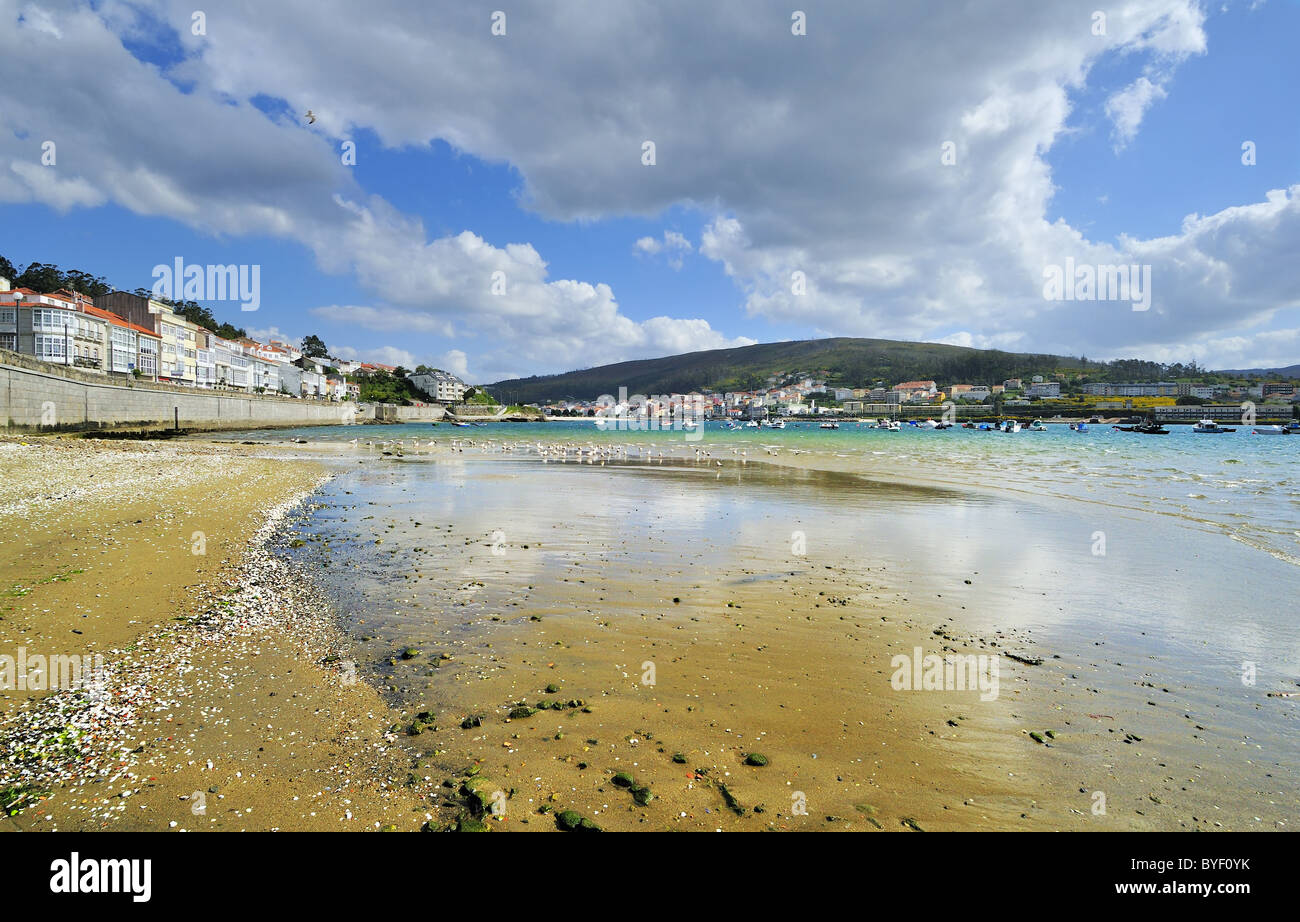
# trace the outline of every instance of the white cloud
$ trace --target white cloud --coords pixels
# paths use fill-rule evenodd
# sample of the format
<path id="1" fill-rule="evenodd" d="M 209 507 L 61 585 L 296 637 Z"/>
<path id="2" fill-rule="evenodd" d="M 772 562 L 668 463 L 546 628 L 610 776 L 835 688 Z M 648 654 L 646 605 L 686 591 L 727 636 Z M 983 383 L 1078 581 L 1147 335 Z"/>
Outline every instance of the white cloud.
<path id="1" fill-rule="evenodd" d="M 663 232 L 662 240 L 648 236 L 640 238 L 634 243 L 634 251 L 641 255 L 652 256 L 664 254 L 668 265 L 675 270 L 679 270 L 684 262 L 684 256 L 694 251 L 693 246 L 685 236 L 678 232 L 669 230 Z"/>
<path id="2" fill-rule="evenodd" d="M 492 38 L 480 10 L 436 15 L 424 3 L 394 4 L 361 18 L 342 0 L 230 0 L 200 39 L 188 33 L 192 2 L 153 0 L 132 6 L 68 7 L 15 17 L 13 4 L 0 5 L 0 167 L 0 200 L 87 206 L 101 199 L 220 235 L 261 234 L 303 241 L 325 271 L 355 273 L 371 305 L 321 307 L 314 316 L 338 326 L 458 336 L 470 367 L 484 376 L 550 371 L 669 351 L 738 344 L 702 318 L 628 318 L 597 270 L 586 280 L 555 277 L 530 242 L 490 242 L 474 230 L 431 236 L 421 221 L 362 189 L 337 157 L 337 140 L 370 129 L 386 146 L 415 148 L 441 138 L 460 151 L 519 170 L 522 202 L 547 219 L 583 220 L 693 208 L 707 217 L 698 250 L 736 281 L 747 315 L 830 334 L 947 338 L 1098 355 L 1215 343 L 1230 356 L 1238 340 L 1298 303 L 1300 220 L 1295 189 L 1184 223 L 1164 237 L 1101 242 L 1046 214 L 1057 188 L 1045 155 L 1071 126 L 1071 94 L 1086 86 L 1097 62 L 1127 56 L 1145 62 L 1141 78 L 1111 95 L 1106 109 L 1118 143 L 1131 140 L 1153 103 L 1174 92 L 1177 62 L 1207 50 L 1204 10 L 1196 0 L 1131 0 L 1109 17 L 1106 37 L 1090 34 L 1088 9 L 1067 1 L 1015 0 L 947 7 L 940 16 L 920 5 L 852 4 L 810 10 L 808 36 L 791 37 L 787 7 L 753 0 L 594 5 L 573 0 L 511 10 L 509 40 Z M 1094 264 L 1136 260 L 1153 265 L 1154 303 L 1146 313 L 1125 304 L 1046 303 L 1041 292 L 1043 266 L 1069 258 Z M 186 57 L 163 72 L 132 59 L 117 34 L 160 32 L 154 16 L 174 27 Z M 668 232 L 633 243 L 635 253 L 673 261 L 695 251 L 689 240 Z M 58 183 L 31 172 L 40 137 L 60 139 Z M 266 117 L 249 100 L 283 98 L 294 121 Z M 35 57 L 62 62 L 32 81 L 26 63 Z M 641 165 L 641 143 L 657 143 L 657 165 Z M 945 140 L 958 152 L 952 167 L 939 160 Z M 296 121 L 310 107 L 320 118 L 309 130 Z M 78 161 L 61 155 L 70 149 L 96 152 Z M 791 285 L 794 272 L 804 273 L 804 294 Z M 163 259 L 144 254 L 142 272 Z"/>
<path id="3" fill-rule="evenodd" d="M 1168 95 L 1164 87 L 1143 76 L 1124 89 L 1114 94 L 1108 99 L 1105 107 L 1107 115 L 1114 124 L 1114 135 L 1117 147 L 1123 149 L 1136 135 L 1146 111 L 1155 102 L 1163 99 Z"/>

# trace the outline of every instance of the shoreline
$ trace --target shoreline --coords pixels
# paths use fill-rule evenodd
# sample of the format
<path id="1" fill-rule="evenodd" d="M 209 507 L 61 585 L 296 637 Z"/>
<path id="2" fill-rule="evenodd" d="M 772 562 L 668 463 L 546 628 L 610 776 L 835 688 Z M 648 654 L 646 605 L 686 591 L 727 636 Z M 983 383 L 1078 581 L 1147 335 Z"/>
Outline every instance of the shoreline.
<path id="1" fill-rule="evenodd" d="M 208 531 L 205 541 L 221 545 L 222 561 L 187 586 L 184 602 L 145 592 L 136 596 L 158 621 L 138 631 L 150 618 L 126 617 L 140 612 L 117 611 L 103 631 L 84 631 L 85 643 L 97 648 L 107 667 L 83 687 L 34 696 L 7 690 L 0 724 L 6 755 L 0 774 L 7 808 L 26 807 L 4 821 L 6 828 L 36 830 L 116 828 L 129 830 L 418 828 L 426 818 L 407 752 L 396 744 L 387 707 L 374 689 L 345 670 L 341 652 L 348 645 L 315 589 L 270 547 L 291 511 L 300 508 L 329 477 L 320 469 L 292 470 L 284 463 L 269 462 L 279 475 L 264 489 L 250 489 L 239 475 L 268 462 L 239 449 L 217 453 L 217 484 L 244 495 L 256 531 Z M 121 451 L 135 463 L 150 464 L 145 456 L 163 451 L 168 462 L 205 458 L 203 448 L 164 449 L 149 443 L 122 448 L 90 445 L 92 458 Z M 87 505 L 104 505 L 115 520 L 121 496 L 81 497 Z M 31 638 L 26 645 L 53 651 L 63 644 Z M 10 607 L 5 614 L 5 633 L 23 613 Z M 32 586 L 23 599 L 38 599 L 48 584 Z M 87 567 L 68 581 L 85 580 L 101 568 Z M 32 450 L 59 450 L 50 443 Z"/>

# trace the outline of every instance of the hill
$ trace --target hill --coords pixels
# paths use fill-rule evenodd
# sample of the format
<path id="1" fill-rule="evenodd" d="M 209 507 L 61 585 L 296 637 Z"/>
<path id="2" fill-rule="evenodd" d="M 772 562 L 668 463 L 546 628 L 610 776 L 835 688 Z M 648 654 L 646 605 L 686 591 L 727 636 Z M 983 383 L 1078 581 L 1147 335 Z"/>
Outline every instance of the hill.
<path id="1" fill-rule="evenodd" d="M 1228 370 L 1221 371 L 1220 374 L 1229 376 L 1251 378 L 1277 378 L 1300 379 L 1300 363 L 1289 366 L 1276 368 L 1263 368 Z"/>
<path id="2" fill-rule="evenodd" d="M 501 381 L 487 386 L 504 403 L 534 403 L 565 399 L 594 399 L 604 394 L 617 395 L 619 387 L 626 387 L 629 394 L 665 394 L 674 392 L 748 390 L 766 386 L 769 377 L 784 380 L 799 374 L 824 378 L 828 384 L 860 387 L 879 382 L 890 385 L 909 380 L 934 380 L 941 386 L 954 383 L 1001 383 L 1005 378 L 1049 375 L 1060 371 L 1089 372 L 1103 378 L 1109 366 L 1079 358 L 1042 354 L 1013 353 L 940 344 L 857 338 L 831 338 L 762 344 L 626 362 L 559 374 Z"/>

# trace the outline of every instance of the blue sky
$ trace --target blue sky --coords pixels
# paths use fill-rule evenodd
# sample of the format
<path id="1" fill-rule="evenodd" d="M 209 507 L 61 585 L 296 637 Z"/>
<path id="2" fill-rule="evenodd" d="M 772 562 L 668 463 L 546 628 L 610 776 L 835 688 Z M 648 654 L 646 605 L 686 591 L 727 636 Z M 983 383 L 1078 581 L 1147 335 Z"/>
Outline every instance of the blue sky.
<path id="1" fill-rule="evenodd" d="M 1106 357 L 1134 355 L 1233 366 L 1300 362 L 1297 269 L 1282 257 L 1300 241 L 1300 216 L 1293 187 L 1300 182 L 1300 122 L 1293 109 L 1300 78 L 1300 2 L 1203 4 L 1190 0 L 1142 0 L 1103 37 L 1087 33 L 1091 3 L 992 3 L 968 22 L 939 22 L 872 3 L 853 13 L 831 4 L 808 4 L 809 36 L 794 38 L 780 4 L 645 7 L 635 3 L 512 10 L 508 36 L 491 37 L 485 20 L 494 4 L 467 4 L 433 20 L 424 4 L 388 4 L 357 21 L 347 5 L 226 3 L 208 10 L 204 35 L 191 34 L 192 6 L 168 1 L 32 4 L 0 0 L 0 252 L 17 265 L 39 260 L 98 273 L 124 289 L 150 285 L 156 263 L 260 264 L 261 309 L 209 301 L 216 315 L 261 336 L 318 334 L 341 353 L 375 360 L 442 365 L 478 381 L 749 342 L 831 335 L 866 335 Z M 1154 309 L 1141 315 L 1122 305 L 1043 303 L 1040 268 L 1069 257 L 1079 263 L 1154 263 Z M 1159 88 L 1148 103 L 1124 110 L 1125 90 L 1144 80 Z M 70 66 L 36 72 L 18 61 L 58 53 Z M 952 137 L 960 153 L 956 168 L 939 165 L 939 144 Z M 45 138 L 58 140 L 57 165 L 35 169 Z M 511 281 L 505 298 L 484 294 L 496 269 Z M 658 163 L 640 164 L 640 141 L 656 137 Z M 356 142 L 356 166 L 339 164 L 339 143 Z M 1241 165 L 1241 141 L 1256 142 L 1257 166 Z M 1122 138 L 1118 111 L 1137 113 L 1133 130 Z M 792 293 L 791 272 L 806 273 L 808 291 Z"/>

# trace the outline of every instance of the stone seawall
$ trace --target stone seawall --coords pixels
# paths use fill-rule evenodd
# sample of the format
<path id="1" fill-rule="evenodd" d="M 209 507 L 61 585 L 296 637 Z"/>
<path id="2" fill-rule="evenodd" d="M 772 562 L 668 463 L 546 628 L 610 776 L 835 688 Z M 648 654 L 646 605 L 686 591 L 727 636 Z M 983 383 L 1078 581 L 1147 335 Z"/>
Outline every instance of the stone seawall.
<path id="1" fill-rule="evenodd" d="M 205 430 L 258 428 L 360 423 L 373 416 L 373 408 L 349 402 L 339 403 L 183 387 L 100 375 L 43 363 L 5 350 L 0 351 L 0 409 L 6 431 L 166 430 L 171 429 Z"/>

